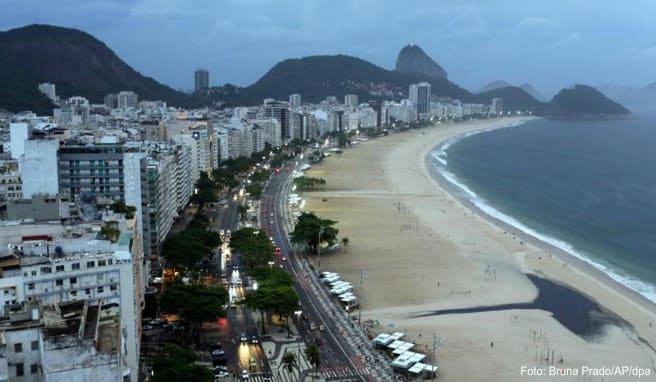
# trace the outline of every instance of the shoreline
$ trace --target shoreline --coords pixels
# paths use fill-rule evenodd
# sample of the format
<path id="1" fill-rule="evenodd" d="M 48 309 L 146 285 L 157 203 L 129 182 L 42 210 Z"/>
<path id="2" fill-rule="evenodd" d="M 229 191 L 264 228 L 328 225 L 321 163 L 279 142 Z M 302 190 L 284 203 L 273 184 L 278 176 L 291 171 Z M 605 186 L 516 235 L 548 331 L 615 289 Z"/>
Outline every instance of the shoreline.
<path id="1" fill-rule="evenodd" d="M 308 175 L 324 178 L 327 182 L 326 191 L 303 193 L 307 209 L 322 217 L 337 220 L 341 236 L 351 238 L 348 249 L 321 256 L 322 269 L 336 271 L 346 280 L 357 282 L 360 270 L 367 269 L 369 276 L 361 290 L 362 318 L 380 320 L 379 332 L 405 331 L 407 341 L 415 342 L 421 351 L 431 354 L 432 336 L 422 337 L 422 333 L 437 333 L 446 337 L 445 344 L 438 354 L 441 378 L 448 381 L 526 380 L 519 372 L 520 365 L 543 365 L 542 346 L 557 350 L 556 356 L 566 359 L 561 367 L 573 367 L 633 364 L 650 367 L 656 375 L 656 354 L 647 348 L 656 341 L 656 333 L 646 325 L 653 320 L 656 324 L 656 309 L 648 300 L 581 260 L 564 252 L 549 258 L 548 253 L 556 252 L 537 239 L 501 222 L 477 208 L 458 187 L 442 177 L 432 163 L 431 152 L 457 137 L 474 132 L 506 127 L 519 119 L 471 121 L 443 125 L 376 138 L 330 158 L 308 170 Z M 537 290 L 526 274 L 536 275 L 572 289 L 629 323 L 629 329 L 613 325 L 605 327 L 605 335 L 591 343 L 569 331 L 546 311 L 525 309 L 420 317 L 411 317 L 420 312 L 509 304 L 533 301 L 537 296 Z M 488 269 L 494 269 L 494 281 L 489 277 Z M 562 267 L 563 258 L 570 266 Z"/>
<path id="2" fill-rule="evenodd" d="M 444 139 L 425 152 L 421 154 L 424 158 L 422 169 L 436 182 L 436 186 L 447 192 L 464 206 L 486 220 L 522 240 L 546 251 L 564 264 L 572 264 L 576 268 L 594 277 L 600 278 L 615 289 L 639 301 L 656 315 L 656 303 L 639 292 L 616 280 L 612 276 L 585 260 L 514 226 L 485 212 L 470 199 L 468 195 L 463 194 L 463 190 L 449 180 L 430 162 L 434 159 L 431 154 L 434 150 L 442 150 L 444 145 L 450 141 L 455 142 L 468 137 L 470 132 Z M 477 130 L 474 134 L 479 134 L 512 126 L 504 126 L 498 128 Z M 528 268 L 525 272 L 549 278 L 549 276 Z M 588 295 L 570 285 L 565 285 L 587 296 Z M 601 306 L 604 304 L 588 296 Z"/>

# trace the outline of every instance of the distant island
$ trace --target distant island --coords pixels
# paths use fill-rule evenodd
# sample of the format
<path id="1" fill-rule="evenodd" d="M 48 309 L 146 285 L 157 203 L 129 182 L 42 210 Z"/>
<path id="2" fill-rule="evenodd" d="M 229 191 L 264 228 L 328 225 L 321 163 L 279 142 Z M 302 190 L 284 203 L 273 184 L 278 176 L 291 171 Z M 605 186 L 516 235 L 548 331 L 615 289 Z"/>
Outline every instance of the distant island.
<path id="1" fill-rule="evenodd" d="M 311 56 L 298 59 L 287 59 L 276 64 L 254 84 L 243 88 L 228 84 L 190 95 L 184 94 L 141 74 L 124 62 L 105 44 L 87 33 L 74 29 L 45 25 L 32 25 L 0 33 L 0 107 L 12 111 L 32 110 L 40 114 L 51 114 L 53 105 L 50 100 L 37 90 L 38 83 L 53 82 L 62 98 L 77 95 L 88 98 L 92 102 L 101 103 L 105 95 L 125 90 L 134 91 L 141 99 L 162 100 L 173 106 L 188 107 L 251 105 L 259 104 L 266 98 L 286 99 L 291 93 L 300 93 L 307 102 L 317 102 L 329 96 L 342 97 L 347 94 L 356 94 L 363 100 L 399 100 L 408 97 L 408 89 L 411 84 L 422 82 L 430 83 L 433 98 L 459 100 L 466 103 L 490 104 L 493 98 L 503 98 L 504 110 L 530 113 L 548 118 L 589 119 L 628 118 L 631 112 L 589 86 L 578 85 L 571 89 L 564 89 L 549 102 L 541 102 L 532 95 L 529 87 L 504 86 L 492 88 L 477 94 L 464 89 L 447 79 L 447 73 L 418 46 L 408 45 L 402 48 L 397 59 L 396 70 L 388 70 L 356 57 L 341 55 Z"/>

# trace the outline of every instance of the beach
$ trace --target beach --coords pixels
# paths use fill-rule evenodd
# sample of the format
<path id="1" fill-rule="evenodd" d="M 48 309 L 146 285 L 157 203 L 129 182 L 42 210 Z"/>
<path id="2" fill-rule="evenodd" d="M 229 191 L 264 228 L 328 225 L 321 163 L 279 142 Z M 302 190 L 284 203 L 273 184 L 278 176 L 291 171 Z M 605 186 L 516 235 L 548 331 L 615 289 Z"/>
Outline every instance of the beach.
<path id="1" fill-rule="evenodd" d="M 496 381 L 553 380 L 549 372 L 582 374 L 585 368 L 628 366 L 651 369 L 656 363 L 655 343 L 656 307 L 650 302 L 581 261 L 519 232 L 483 214 L 454 187 L 442 179 L 434 180 L 426 157 L 434 147 L 456 136 L 478 130 L 508 126 L 520 119 L 496 119 L 445 124 L 373 139 L 333 155 L 306 172 L 307 176 L 324 178 L 327 182 L 325 191 L 304 193 L 307 210 L 336 221 L 340 237 L 349 237 L 348 247 L 321 256 L 321 270 L 337 271 L 343 278 L 357 285 L 363 268 L 368 274 L 360 293 L 363 319 L 377 319 L 380 323 L 376 332 L 406 332 L 406 340 L 414 341 L 422 351 L 432 353 L 434 333 L 442 339 L 436 354 L 440 380 L 449 381 Z M 462 314 L 430 315 L 432 311 L 529 302 L 537 298 L 538 290 L 528 278 L 528 272 L 579 291 L 627 323 L 607 326 L 603 335 L 585 339 L 568 330 L 546 311 L 533 309 L 512 309 Z M 622 376 L 560 376 L 562 381 L 656 380 L 653 368 L 650 377 Z M 532 370 L 543 370 L 543 376 L 529 375 Z"/>

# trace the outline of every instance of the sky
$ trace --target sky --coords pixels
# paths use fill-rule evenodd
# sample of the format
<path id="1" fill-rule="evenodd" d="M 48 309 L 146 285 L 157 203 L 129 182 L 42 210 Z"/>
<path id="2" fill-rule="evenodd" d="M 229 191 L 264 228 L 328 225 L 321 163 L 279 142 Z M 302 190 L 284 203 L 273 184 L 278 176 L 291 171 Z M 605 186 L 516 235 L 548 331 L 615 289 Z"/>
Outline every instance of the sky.
<path id="1" fill-rule="evenodd" d="M 612 84 L 643 86 L 656 81 L 656 22 L 656 0 L 634 0 L 627 2 L 604 0 L 550 0 L 538 1 L 516 0 L 480 1 L 456 0 L 397 1 L 379 0 L 270 0 L 1 0 L 0 31 L 35 23 L 77 28 L 93 35 L 104 42 L 131 66 L 140 72 L 177 89 L 193 89 L 193 71 L 200 67 L 209 69 L 211 85 L 234 84 L 246 87 L 256 81 L 280 60 L 319 54 L 346 54 L 359 57 L 387 69 L 393 69 L 399 50 L 408 43 L 417 44 L 447 71 L 450 80 L 470 90 L 476 90 L 493 80 L 504 80 L 516 85 L 528 82 L 549 97 L 561 88 L 580 83 L 593 85 Z"/>

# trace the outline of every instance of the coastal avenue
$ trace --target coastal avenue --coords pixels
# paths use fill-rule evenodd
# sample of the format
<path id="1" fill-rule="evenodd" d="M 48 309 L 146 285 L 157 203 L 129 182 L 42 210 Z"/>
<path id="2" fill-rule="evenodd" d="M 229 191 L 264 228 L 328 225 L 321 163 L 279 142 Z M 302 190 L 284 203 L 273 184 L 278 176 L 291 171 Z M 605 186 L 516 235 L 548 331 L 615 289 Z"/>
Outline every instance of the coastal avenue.
<path id="1" fill-rule="evenodd" d="M 261 219 L 263 226 L 281 249 L 281 256 L 287 258 L 283 267 L 295 275 L 295 287 L 302 305 L 302 317 L 295 317 L 299 333 L 306 343 L 318 342 L 321 353 L 321 370 L 340 370 L 340 376 L 333 379 L 328 376 L 327 380 L 352 381 L 361 381 L 374 380 L 360 374 L 364 367 L 357 367 L 354 361 L 355 356 L 340 333 L 340 330 L 316 304 L 313 294 L 308 289 L 307 282 L 302 282 L 306 276 L 313 277 L 317 276 L 302 274 L 296 267 L 296 255 L 291 247 L 283 227 L 286 217 L 286 209 L 283 203 L 287 203 L 286 197 L 292 175 L 293 167 L 289 166 L 279 173 L 272 176 L 263 194 L 262 200 Z M 309 324 L 325 325 L 325 331 L 310 330 Z"/>
<path id="2" fill-rule="evenodd" d="M 231 298 L 226 310 L 227 316 L 225 320 L 219 320 L 221 326 L 226 325 L 223 329 L 227 329 L 228 339 L 221 346 L 225 353 L 225 357 L 217 359 L 218 364 L 226 364 L 232 377 L 241 377 L 243 369 L 253 376 L 250 380 L 265 380 L 262 376 L 270 372 L 267 359 L 260 345 L 256 325 L 248 308 L 238 304 L 232 304 L 233 298 L 239 300 L 244 297 L 245 292 L 242 283 L 245 276 L 240 273 L 241 269 L 238 256 L 230 256 L 228 244 L 229 235 L 221 238 L 225 241 L 216 257 L 216 266 L 226 278 Z M 237 229 L 239 217 L 238 207 L 241 201 L 234 196 L 238 194 L 234 192 L 228 195 L 228 202 L 226 206 L 214 206 L 211 211 L 211 226 L 214 231 L 228 233 Z"/>

